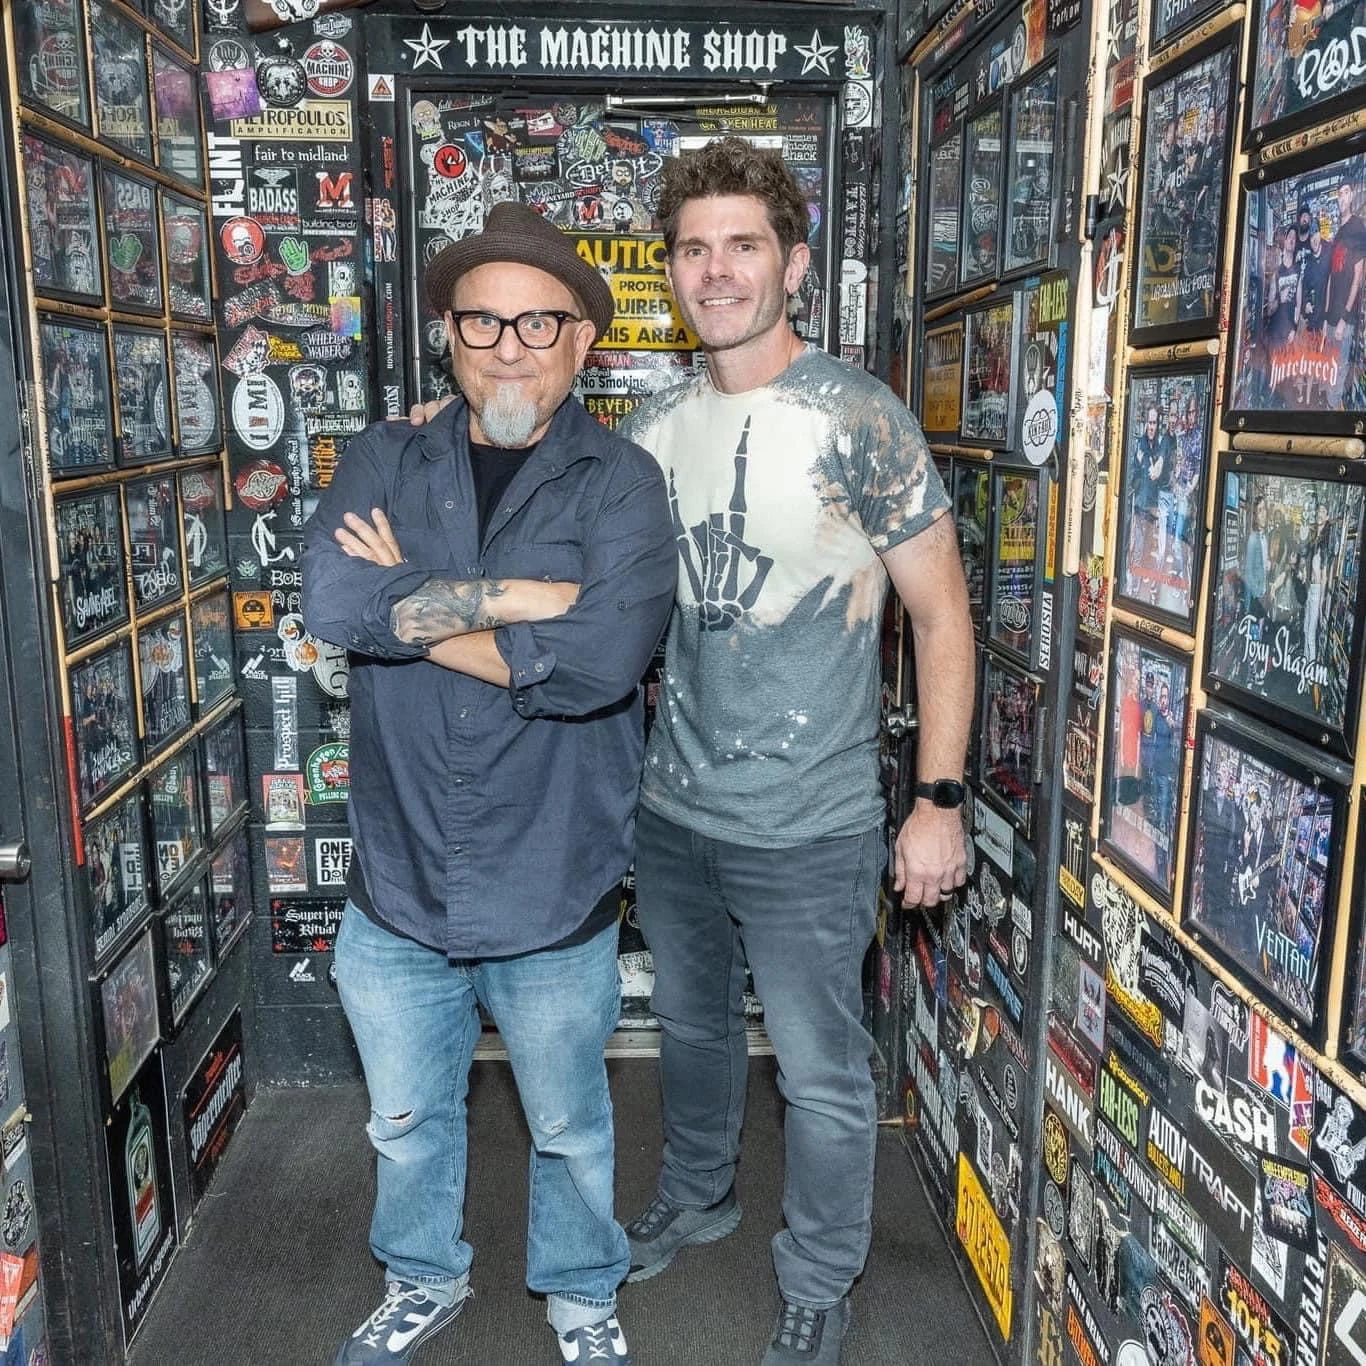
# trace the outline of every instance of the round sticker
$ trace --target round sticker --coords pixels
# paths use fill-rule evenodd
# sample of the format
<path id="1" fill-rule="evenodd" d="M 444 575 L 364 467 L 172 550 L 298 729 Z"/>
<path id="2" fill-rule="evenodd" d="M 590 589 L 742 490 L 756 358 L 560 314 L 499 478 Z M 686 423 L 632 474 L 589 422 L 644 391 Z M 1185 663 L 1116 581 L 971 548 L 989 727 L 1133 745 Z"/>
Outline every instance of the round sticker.
<path id="1" fill-rule="evenodd" d="M 456 179 L 463 175 L 467 167 L 467 159 L 464 152 L 458 145 L 447 143 L 439 147 L 434 154 L 432 164 L 433 170 L 439 175 L 448 179 Z"/>
<path id="2" fill-rule="evenodd" d="M 284 498 L 288 488 L 288 480 L 285 473 L 278 465 L 262 460 L 256 460 L 238 471 L 234 485 L 239 498 L 247 507 L 258 512 L 268 510 Z"/>
<path id="3" fill-rule="evenodd" d="M 225 222 L 220 230 L 220 239 L 224 253 L 228 260 L 239 265 L 251 265 L 260 260 L 265 250 L 265 234 L 259 223 L 248 217 L 235 217 Z"/>
<path id="4" fill-rule="evenodd" d="M 195 469 L 185 472 L 181 479 L 181 496 L 184 507 L 193 512 L 203 511 L 215 501 L 215 492 L 213 484 L 204 470 Z"/>
<path id="5" fill-rule="evenodd" d="M 1043 1125 L 1043 1150 L 1046 1167 L 1050 1176 L 1060 1186 L 1066 1181 L 1068 1168 L 1068 1141 L 1065 1129 L 1059 1117 L 1049 1109 L 1045 1114 Z"/>
<path id="6" fill-rule="evenodd" d="M 1022 449 L 1027 459 L 1035 466 L 1042 466 L 1054 450 L 1058 431 L 1058 416 L 1056 400 L 1050 390 L 1041 389 L 1032 396 L 1027 405 L 1022 430 Z"/>
<path id="7" fill-rule="evenodd" d="M 305 52 L 302 61 L 309 91 L 316 96 L 328 98 L 342 95 L 351 87 L 354 76 L 354 65 L 350 54 L 338 44 L 328 39 L 313 43 Z"/>
<path id="8" fill-rule="evenodd" d="M 291 56 L 283 53 L 260 60 L 256 66 L 256 82 L 259 92 L 266 103 L 275 107 L 295 107 L 303 98 L 307 89 L 307 76 L 301 63 Z"/>
<path id="9" fill-rule="evenodd" d="M 280 391 L 274 380 L 265 374 L 250 374 L 239 380 L 232 399 L 232 422 L 235 433 L 244 444 L 255 450 L 266 450 L 274 446 L 281 436 L 285 420 L 285 404 Z"/>

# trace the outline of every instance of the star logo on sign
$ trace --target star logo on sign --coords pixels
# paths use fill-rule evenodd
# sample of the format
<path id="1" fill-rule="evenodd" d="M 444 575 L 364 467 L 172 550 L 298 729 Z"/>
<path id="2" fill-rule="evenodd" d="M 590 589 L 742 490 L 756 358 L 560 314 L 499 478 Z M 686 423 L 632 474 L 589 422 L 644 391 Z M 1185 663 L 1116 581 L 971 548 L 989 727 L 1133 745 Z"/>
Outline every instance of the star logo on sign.
<path id="1" fill-rule="evenodd" d="M 428 23 L 424 22 L 423 30 L 419 39 L 407 39 L 402 41 L 413 51 L 412 69 L 416 70 L 429 62 L 439 70 L 444 68 L 441 53 L 451 40 L 436 39 L 432 34 Z"/>
<path id="2" fill-rule="evenodd" d="M 1124 208 L 1127 200 L 1127 188 L 1130 171 L 1128 164 L 1120 164 L 1106 172 L 1107 190 L 1107 207 L 1112 210 Z"/>
<path id="3" fill-rule="evenodd" d="M 805 60 L 800 74 L 804 75 L 818 68 L 823 75 L 831 75 L 829 62 L 831 57 L 838 49 L 832 45 L 828 46 L 823 44 L 818 30 L 813 30 L 811 42 L 805 46 L 798 44 L 794 48 Z"/>

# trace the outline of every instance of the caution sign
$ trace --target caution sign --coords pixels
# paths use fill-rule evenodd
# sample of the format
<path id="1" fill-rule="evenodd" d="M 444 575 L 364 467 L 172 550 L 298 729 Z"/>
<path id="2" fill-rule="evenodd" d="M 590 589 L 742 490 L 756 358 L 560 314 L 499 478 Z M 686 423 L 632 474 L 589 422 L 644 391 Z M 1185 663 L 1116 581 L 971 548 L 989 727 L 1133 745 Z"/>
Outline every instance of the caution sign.
<path id="1" fill-rule="evenodd" d="M 612 325 L 597 346 L 612 350 L 691 351 L 699 345 L 698 338 L 681 319 L 665 274 L 666 250 L 662 237 L 627 235 L 615 236 L 575 235 L 576 248 L 581 258 L 607 278 L 613 295 L 615 311 Z"/>
<path id="2" fill-rule="evenodd" d="M 999 1219 L 974 1170 L 964 1154 L 959 1152 L 956 1233 L 977 1276 L 1004 1339 L 1009 1340 L 1013 1298 L 1010 1280 L 1010 1244 Z"/>

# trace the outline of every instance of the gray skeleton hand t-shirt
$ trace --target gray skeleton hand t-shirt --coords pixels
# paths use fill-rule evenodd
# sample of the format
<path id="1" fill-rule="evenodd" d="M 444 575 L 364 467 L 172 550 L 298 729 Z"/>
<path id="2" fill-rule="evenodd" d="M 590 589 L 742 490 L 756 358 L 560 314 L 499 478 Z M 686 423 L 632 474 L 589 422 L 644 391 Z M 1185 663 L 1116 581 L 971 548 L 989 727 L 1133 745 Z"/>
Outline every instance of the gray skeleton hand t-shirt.
<path id="1" fill-rule="evenodd" d="M 649 810 L 688 828 L 735 843 L 779 847 L 868 830 L 883 818 L 877 775 L 879 640 L 888 577 L 878 555 L 926 528 L 949 503 L 917 422 L 881 381 L 821 351 L 808 349 L 772 383 L 740 394 L 720 393 L 704 374 L 647 402 L 628 419 L 621 432 L 653 453 L 665 473 L 681 563 L 655 723 L 648 744 L 640 799 Z"/>

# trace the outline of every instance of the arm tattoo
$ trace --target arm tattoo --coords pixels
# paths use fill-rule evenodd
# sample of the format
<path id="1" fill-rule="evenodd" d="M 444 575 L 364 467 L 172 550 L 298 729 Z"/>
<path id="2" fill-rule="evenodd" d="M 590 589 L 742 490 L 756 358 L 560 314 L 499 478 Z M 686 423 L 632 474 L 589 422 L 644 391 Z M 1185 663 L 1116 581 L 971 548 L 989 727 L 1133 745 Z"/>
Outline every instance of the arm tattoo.
<path id="1" fill-rule="evenodd" d="M 433 577 L 414 592 L 395 604 L 391 611 L 390 626 L 395 635 L 405 643 L 430 646 L 452 637 L 479 630 L 496 628 L 506 623 L 490 601 L 503 595 L 506 590 L 502 581 L 486 579 L 460 581 Z"/>

